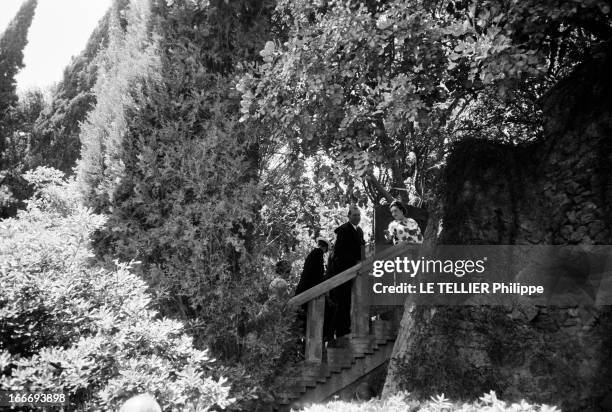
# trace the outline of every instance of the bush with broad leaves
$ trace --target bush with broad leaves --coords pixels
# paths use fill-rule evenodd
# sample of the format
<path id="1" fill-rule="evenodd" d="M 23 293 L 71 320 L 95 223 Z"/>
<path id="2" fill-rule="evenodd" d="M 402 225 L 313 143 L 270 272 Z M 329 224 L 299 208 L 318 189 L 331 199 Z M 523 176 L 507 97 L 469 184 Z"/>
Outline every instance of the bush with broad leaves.
<path id="1" fill-rule="evenodd" d="M 499 400 L 493 390 L 471 403 L 460 403 L 449 400 L 443 395 L 431 396 L 429 400 L 419 401 L 411 398 L 410 394 L 401 392 L 382 400 L 376 399 L 365 402 L 348 402 L 336 400 L 323 405 L 313 405 L 302 410 L 302 412 L 402 412 L 406 411 L 437 412 L 453 411 L 458 412 L 561 412 L 555 406 L 532 404 L 524 400 L 512 403 Z"/>
<path id="2" fill-rule="evenodd" d="M 218 374 L 206 351 L 197 350 L 180 322 L 160 317 L 152 307 L 146 284 L 129 270 L 133 264 L 117 263 L 114 270 L 96 268 L 90 260 L 89 235 L 104 223 L 105 218 L 81 207 L 73 180 L 67 182 L 59 172 L 46 168 L 40 168 L 23 176 L 35 187 L 35 195 L 17 217 L 0 221 L 0 376 L 1 390 L 63 391 L 69 395 L 72 410 L 116 410 L 120 404 L 135 393 L 151 392 L 165 410 L 207 410 L 215 406 L 223 408 L 233 402 L 228 395 L 230 389 L 224 378 L 213 378 Z"/>

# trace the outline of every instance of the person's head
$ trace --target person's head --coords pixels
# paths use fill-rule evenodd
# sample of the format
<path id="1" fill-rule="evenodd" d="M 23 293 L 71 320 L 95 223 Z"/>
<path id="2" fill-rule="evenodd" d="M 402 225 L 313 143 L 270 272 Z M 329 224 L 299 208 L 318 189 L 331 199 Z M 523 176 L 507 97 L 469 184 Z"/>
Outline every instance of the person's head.
<path id="1" fill-rule="evenodd" d="M 288 260 L 282 259 L 276 263 L 275 270 L 276 274 L 281 276 L 285 276 L 291 273 L 291 264 Z"/>
<path id="2" fill-rule="evenodd" d="M 324 254 L 325 253 L 329 250 L 329 242 L 327 239 L 320 237 L 318 238 L 317 239 L 317 247 L 318 247 L 323 250 Z"/>
<path id="3" fill-rule="evenodd" d="M 350 223 L 354 225 L 358 225 L 360 222 L 361 218 L 360 209 L 355 205 L 350 205 L 348 211 L 348 218 Z"/>
<path id="4" fill-rule="evenodd" d="M 406 209 L 402 203 L 396 200 L 397 201 L 393 201 L 390 205 L 390 210 L 392 215 L 395 220 L 399 220 L 403 219 L 406 215 Z"/>
<path id="5" fill-rule="evenodd" d="M 126 401 L 121 407 L 120 412 L 161 412 L 161 408 L 152 395 L 148 394 L 142 394 L 133 397 Z"/>
<path id="6" fill-rule="evenodd" d="M 288 289 L 289 285 L 288 282 L 281 278 L 277 277 L 271 281 L 268 288 L 270 297 L 283 298 L 288 294 Z"/>

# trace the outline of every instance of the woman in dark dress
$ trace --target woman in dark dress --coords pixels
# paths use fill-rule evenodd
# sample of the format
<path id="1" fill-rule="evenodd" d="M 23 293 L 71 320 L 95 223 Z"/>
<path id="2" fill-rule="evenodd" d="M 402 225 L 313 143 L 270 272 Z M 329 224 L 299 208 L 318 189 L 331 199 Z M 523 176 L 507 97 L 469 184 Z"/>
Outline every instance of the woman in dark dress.
<path id="1" fill-rule="evenodd" d="M 297 295 L 321 283 L 325 280 L 325 274 L 324 255 L 329 249 L 329 241 L 321 237 L 317 239 L 317 245 L 308 255 L 305 260 L 304 265 L 295 293 Z M 306 331 L 306 322 L 307 304 L 301 305 L 301 307 L 297 315 L 297 322 L 299 323 L 304 335 Z M 326 335 L 325 330 L 330 327 L 327 321 L 324 329 L 324 335 Z M 328 311 L 326 307 L 326 312 Z"/>
<path id="2" fill-rule="evenodd" d="M 327 240 L 323 238 L 317 238 L 317 246 L 308 255 L 305 260 L 303 269 L 295 293 L 297 295 L 324 281 L 325 266 L 324 265 L 324 254 L 329 250 L 329 244 Z"/>

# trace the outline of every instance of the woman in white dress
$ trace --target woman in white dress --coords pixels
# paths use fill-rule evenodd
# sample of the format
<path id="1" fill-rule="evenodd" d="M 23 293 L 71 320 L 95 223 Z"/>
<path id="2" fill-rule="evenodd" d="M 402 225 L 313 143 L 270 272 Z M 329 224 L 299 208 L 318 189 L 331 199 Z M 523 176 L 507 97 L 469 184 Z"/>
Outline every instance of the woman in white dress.
<path id="1" fill-rule="evenodd" d="M 423 236 L 417 222 L 413 219 L 405 216 L 406 214 L 406 210 L 402 203 L 396 200 L 390 204 L 390 210 L 394 219 L 389 225 L 385 232 L 385 236 L 387 240 L 391 241 L 395 244 L 404 242 L 409 243 L 423 243 Z"/>

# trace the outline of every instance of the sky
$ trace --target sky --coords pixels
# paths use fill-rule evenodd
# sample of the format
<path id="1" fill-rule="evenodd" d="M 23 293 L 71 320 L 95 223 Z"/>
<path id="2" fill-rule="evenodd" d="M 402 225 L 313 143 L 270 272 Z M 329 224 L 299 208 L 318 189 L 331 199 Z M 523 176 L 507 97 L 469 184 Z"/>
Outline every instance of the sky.
<path id="1" fill-rule="evenodd" d="M 84 48 L 89 37 L 99 20 L 110 6 L 112 0 L 38 0 L 38 5 L 28 35 L 28 43 L 24 51 L 24 60 L 25 66 L 17 76 L 17 85 L 19 92 L 35 87 L 43 89 L 61 80 L 64 68 L 68 65 L 72 56 L 78 55 Z M 24 0 L 0 0 L 0 33 L 4 32 L 8 24 L 13 18 Z"/>

